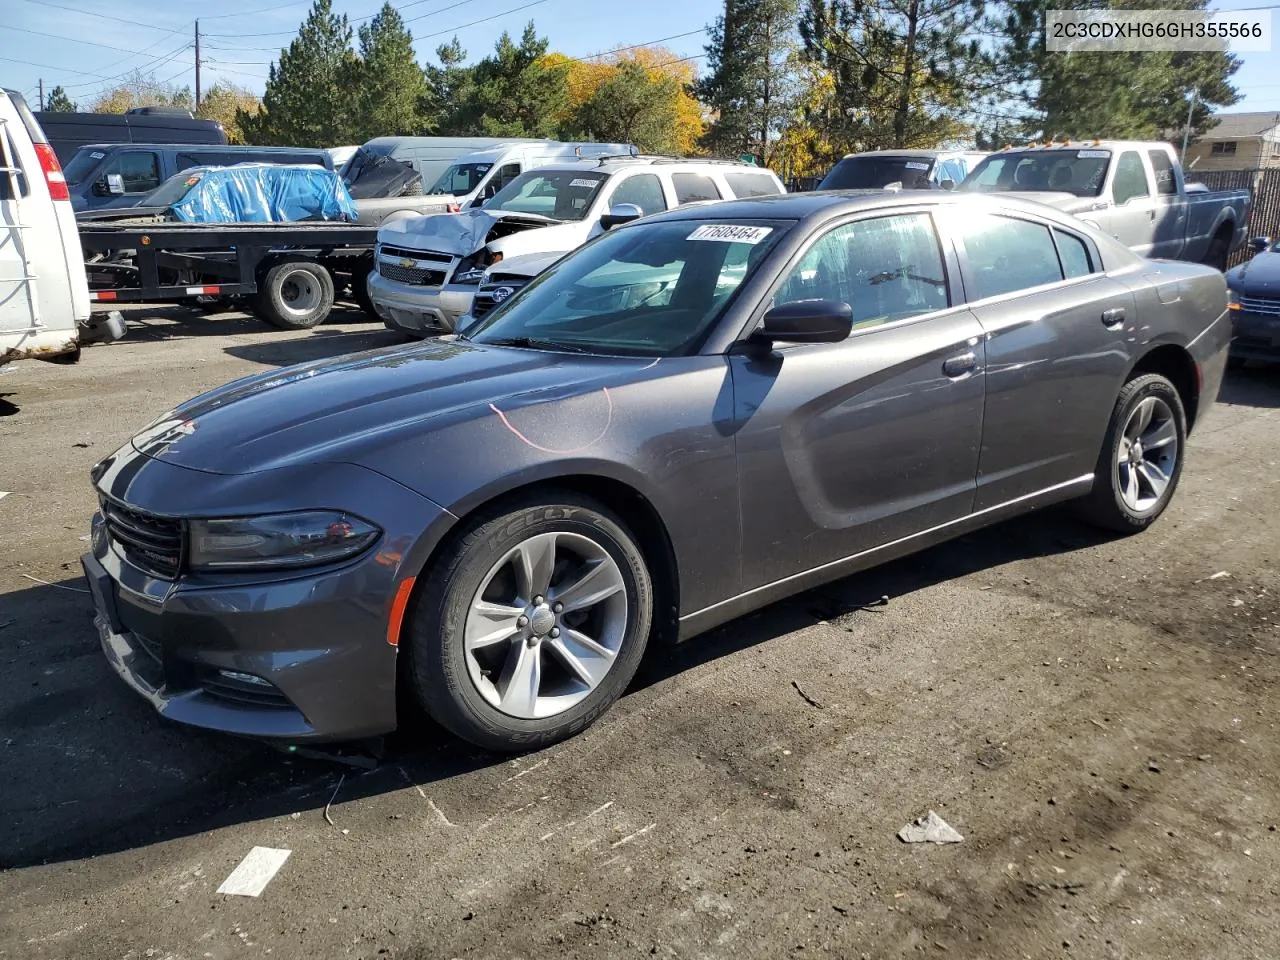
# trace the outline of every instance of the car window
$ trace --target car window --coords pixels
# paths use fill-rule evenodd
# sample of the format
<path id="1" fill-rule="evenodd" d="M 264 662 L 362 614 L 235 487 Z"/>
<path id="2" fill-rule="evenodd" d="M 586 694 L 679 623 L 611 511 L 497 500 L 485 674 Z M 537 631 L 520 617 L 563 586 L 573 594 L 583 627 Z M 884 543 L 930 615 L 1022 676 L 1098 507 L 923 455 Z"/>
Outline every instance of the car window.
<path id="1" fill-rule="evenodd" d="M 1041 224 L 1005 216 L 967 212 L 959 224 L 971 274 L 969 299 L 977 300 L 1060 281 L 1063 273 L 1049 228 Z"/>
<path id="2" fill-rule="evenodd" d="M 558 171 L 546 172 L 534 170 L 521 174 L 500 190 L 485 205 L 485 209 L 539 215 L 561 221 L 579 221 L 583 219 L 608 178 L 607 174 L 590 171 Z"/>
<path id="3" fill-rule="evenodd" d="M 967 168 L 963 158 L 947 158 L 938 160 L 933 172 L 933 180 L 939 184 L 944 180 L 950 180 L 957 185 L 967 176 Z"/>
<path id="4" fill-rule="evenodd" d="M 852 308 L 854 327 L 876 325 L 948 307 L 945 267 L 931 217 L 922 213 L 880 217 L 835 227 L 813 245 L 791 271 L 774 296 L 772 305 L 801 300 L 824 299 L 847 303 Z"/>
<path id="5" fill-rule="evenodd" d="M 1161 195 L 1176 195 L 1177 187 L 1172 160 L 1166 152 L 1161 150 L 1150 150 L 1149 157 L 1155 176 L 1157 193 Z"/>
<path id="6" fill-rule="evenodd" d="M 992 154 L 981 161 L 958 188 L 969 191 L 1068 192 L 1080 197 L 1100 195 L 1112 152 L 1105 149 L 1087 149 L 1073 150 L 1056 149 Z"/>
<path id="7" fill-rule="evenodd" d="M 785 221 L 645 221 L 607 234 L 556 263 L 466 331 L 475 342 L 621 355 L 668 356 L 688 351 L 716 321 L 737 290 L 766 258 L 793 224 Z"/>
<path id="8" fill-rule="evenodd" d="M 118 155 L 107 167 L 104 174 L 121 174 L 125 194 L 141 194 L 154 190 L 160 183 L 157 154 L 151 152 L 129 152 Z"/>
<path id="9" fill-rule="evenodd" d="M 1122 205 L 1132 199 L 1150 196 L 1148 179 L 1139 154 L 1135 151 L 1126 151 L 1119 156 L 1113 188 L 1114 200 L 1117 205 Z"/>
<path id="10" fill-rule="evenodd" d="M 1092 260 L 1088 246 L 1082 238 L 1059 230 L 1053 230 L 1054 238 L 1057 244 L 1062 270 L 1066 279 L 1088 275 L 1093 272 Z"/>
<path id="11" fill-rule="evenodd" d="M 666 210 L 667 205 L 659 178 L 653 174 L 639 174 L 628 178 L 617 186 L 610 201 L 610 205 L 633 204 L 639 207 L 645 216 Z"/>
<path id="12" fill-rule="evenodd" d="M 676 173 L 671 176 L 678 204 L 701 201 L 720 200 L 721 196 L 714 182 L 707 176 L 691 173 Z"/>
<path id="13" fill-rule="evenodd" d="M 735 198 L 747 198 L 761 196 L 770 196 L 779 194 L 781 190 L 772 176 L 764 173 L 729 172 L 724 174 L 727 184 L 731 189 Z"/>

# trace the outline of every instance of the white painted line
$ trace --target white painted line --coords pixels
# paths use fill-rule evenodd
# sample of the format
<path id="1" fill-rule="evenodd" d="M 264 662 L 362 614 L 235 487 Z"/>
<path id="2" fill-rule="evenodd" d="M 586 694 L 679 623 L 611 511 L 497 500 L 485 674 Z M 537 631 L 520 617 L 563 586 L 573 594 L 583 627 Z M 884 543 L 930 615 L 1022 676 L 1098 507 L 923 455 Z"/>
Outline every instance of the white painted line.
<path id="1" fill-rule="evenodd" d="M 222 894 L 256 897 L 260 895 L 291 854 L 291 850 L 260 847 L 254 847 L 216 891 Z"/>
<path id="2" fill-rule="evenodd" d="M 10 492 L 0 491 L 0 499 L 2 499 L 7 496 L 8 496 Z"/>

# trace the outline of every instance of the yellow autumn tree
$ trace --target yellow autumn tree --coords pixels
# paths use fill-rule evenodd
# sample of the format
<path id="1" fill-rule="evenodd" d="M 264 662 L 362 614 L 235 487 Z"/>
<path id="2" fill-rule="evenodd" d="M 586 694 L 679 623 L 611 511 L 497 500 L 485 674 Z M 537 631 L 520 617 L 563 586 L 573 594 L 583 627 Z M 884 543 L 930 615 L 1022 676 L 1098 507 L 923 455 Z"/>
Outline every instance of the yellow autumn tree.
<path id="1" fill-rule="evenodd" d="M 209 89 L 202 99 L 197 115 L 201 118 L 218 121 L 222 126 L 230 143 L 237 144 L 245 143 L 246 139 L 238 120 L 240 113 L 251 117 L 257 115 L 262 108 L 260 99 L 249 89 L 225 82 L 219 82 Z"/>

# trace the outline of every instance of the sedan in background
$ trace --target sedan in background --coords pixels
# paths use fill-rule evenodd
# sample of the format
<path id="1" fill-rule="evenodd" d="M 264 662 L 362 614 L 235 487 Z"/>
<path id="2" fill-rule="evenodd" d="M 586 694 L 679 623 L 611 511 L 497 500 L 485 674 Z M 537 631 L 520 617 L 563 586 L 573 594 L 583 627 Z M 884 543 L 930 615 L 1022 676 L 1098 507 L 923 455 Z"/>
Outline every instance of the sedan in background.
<path id="1" fill-rule="evenodd" d="M 84 563 L 104 652 L 119 675 L 167 718 L 207 728 L 286 741 L 358 739 L 395 728 L 397 693 L 410 694 L 449 731 L 489 749 L 533 749 L 584 730 L 627 688 L 651 639 L 681 641 L 784 597 L 1043 505 L 1072 500 L 1086 520 L 1123 534 L 1143 530 L 1167 508 L 1183 470 L 1186 435 L 1216 398 L 1231 331 L 1223 275 L 1202 265 L 1145 261 L 1075 218 L 1023 200 L 939 192 L 787 195 L 678 209 L 613 229 L 540 273 L 455 336 L 267 372 L 222 386 L 162 415 L 92 471 L 99 507 Z"/>
<path id="2" fill-rule="evenodd" d="M 1229 360 L 1233 366 L 1240 366 L 1252 360 L 1280 363 L 1280 242 L 1272 244 L 1270 237 L 1257 237 L 1251 242 L 1255 252 L 1251 259 L 1229 271 L 1226 276 L 1234 334 Z"/>

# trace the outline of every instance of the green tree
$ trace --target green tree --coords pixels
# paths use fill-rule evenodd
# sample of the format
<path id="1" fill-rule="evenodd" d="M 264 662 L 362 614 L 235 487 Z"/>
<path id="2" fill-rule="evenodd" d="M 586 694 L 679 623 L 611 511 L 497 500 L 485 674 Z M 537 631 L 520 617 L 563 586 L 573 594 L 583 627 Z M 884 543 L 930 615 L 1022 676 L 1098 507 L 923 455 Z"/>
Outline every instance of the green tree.
<path id="1" fill-rule="evenodd" d="M 428 65 L 425 70 L 429 105 L 427 111 L 436 128 L 447 124 L 460 113 L 473 85 L 473 68 L 465 64 L 467 53 L 455 36 L 449 43 L 438 47 L 435 52 L 440 63 L 439 67 Z"/>
<path id="2" fill-rule="evenodd" d="M 359 29 L 359 48 L 360 64 L 357 76 L 357 101 L 358 143 L 377 136 L 421 134 L 426 126 L 426 112 L 429 106 L 426 78 L 415 57 L 411 36 L 401 16 L 390 3 L 385 3 L 380 12 Z"/>
<path id="3" fill-rule="evenodd" d="M 772 145 L 794 109 L 799 91 L 795 82 L 798 46 L 795 28 L 797 13 L 797 0 L 725 0 L 724 12 L 712 25 L 707 49 L 708 67 L 706 75 L 692 85 L 691 91 L 715 115 L 702 141 L 708 151 L 727 156 L 749 153 L 759 156 L 766 164 L 771 161 Z"/>
<path id="4" fill-rule="evenodd" d="M 78 112 L 78 106 L 70 99 L 62 86 L 58 85 L 53 88 L 45 99 L 44 110 L 48 112 Z"/>
<path id="5" fill-rule="evenodd" d="M 985 5 L 979 0 L 809 0 L 800 27 L 807 58 L 831 72 L 835 83 L 830 102 L 824 109 L 839 139 L 851 149 L 930 147 L 966 137 L 973 108 L 998 91 L 998 57 L 977 38 L 986 25 Z"/>
<path id="6" fill-rule="evenodd" d="M 1058 8 L 1048 0 L 1007 0 L 1001 29 L 1006 39 L 1002 50 L 1009 89 L 1016 92 L 1005 104 L 1003 124 L 995 123 L 983 141 L 991 144 L 1012 134 L 1037 139 L 1050 137 L 1158 139 L 1182 131 L 1187 122 L 1188 100 L 1194 90 L 1197 102 L 1192 115 L 1191 134 L 1205 131 L 1215 108 L 1236 103 L 1240 98 L 1230 79 L 1241 65 L 1238 59 L 1224 52 L 1153 52 L 1065 53 L 1046 50 L 1046 11 Z M 1076 6 L 1094 9 L 1205 9 L 1207 0 L 1126 0 L 1122 3 L 1105 0 L 1091 0 Z"/>
<path id="7" fill-rule="evenodd" d="M 575 113 L 563 135 L 567 140 L 579 137 L 605 142 L 630 142 L 646 153 L 670 154 L 678 152 L 677 105 L 681 85 L 673 76 L 649 71 L 635 61 L 622 61 L 603 81 Z"/>
<path id="8" fill-rule="evenodd" d="M 334 146 L 354 142 L 360 125 L 353 99 L 353 85 L 359 73 L 357 61 L 351 47 L 352 31 L 346 15 L 334 15 L 331 0 L 316 0 L 297 36 L 271 67 L 262 102 L 263 109 L 254 116 L 243 110 L 237 114 L 238 123 L 248 141 L 256 144 L 307 146 Z"/>
<path id="9" fill-rule="evenodd" d="M 442 132 L 461 134 L 518 137 L 553 137 L 557 131 L 557 117 L 562 115 L 568 97 L 566 69 L 564 65 L 545 62 L 548 46 L 547 39 L 538 37 L 534 24 L 530 21 L 517 45 L 505 30 L 496 43 L 494 53 L 474 66 L 458 106 L 440 119 Z"/>
<path id="10" fill-rule="evenodd" d="M 216 121 L 221 123 L 230 143 L 237 144 L 247 143 L 244 133 L 239 124 L 240 115 L 254 116 L 261 110 L 261 104 L 258 98 L 251 90 L 228 82 L 219 81 L 205 93 L 197 113 L 197 117 Z"/>

